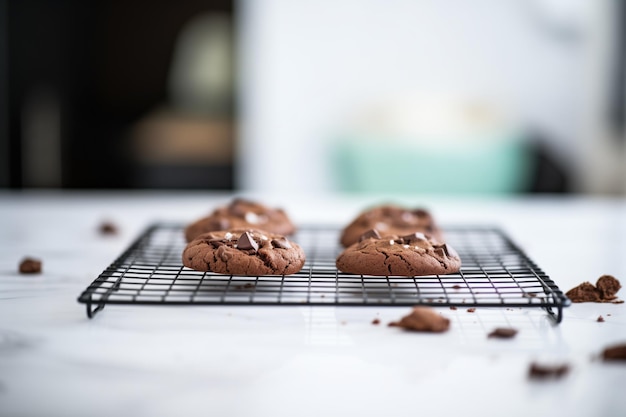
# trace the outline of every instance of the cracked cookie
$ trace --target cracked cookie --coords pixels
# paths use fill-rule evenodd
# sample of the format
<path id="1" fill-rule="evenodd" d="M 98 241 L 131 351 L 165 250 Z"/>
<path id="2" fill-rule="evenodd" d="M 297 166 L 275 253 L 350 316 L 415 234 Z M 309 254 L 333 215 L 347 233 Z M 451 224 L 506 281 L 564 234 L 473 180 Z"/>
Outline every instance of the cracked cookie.
<path id="1" fill-rule="evenodd" d="M 454 249 L 448 244 L 441 244 L 424 234 L 417 232 L 408 235 L 400 236 L 395 235 L 382 237 L 377 230 L 373 229 L 361 235 L 360 240 L 347 248 L 336 258 L 336 265 L 338 269 L 346 273 L 382 276 L 418 276 L 454 273 L 459 271 L 461 264 L 461 259 Z"/>
<path id="2" fill-rule="evenodd" d="M 367 231 L 371 229 L 376 229 L 382 236 L 397 235 L 405 235 L 414 232 L 421 232 L 431 236 L 437 240 L 443 241 L 440 229 L 436 225 L 430 213 L 423 209 L 408 209 L 393 205 L 383 205 L 368 210 L 362 213 L 347 226 L 343 229 L 340 240 L 341 244 L 345 247 L 347 247 L 358 241 L 360 236 Z"/>
<path id="3" fill-rule="evenodd" d="M 200 235 L 211 231 L 226 230 L 238 228 L 252 228 L 261 229 L 273 233 L 284 235 L 292 235 L 295 231 L 295 227 L 283 209 L 274 209 L 255 202 L 237 198 L 227 205 L 216 209 L 208 216 L 198 220 L 186 227 L 185 232 L 185 236 L 188 243 L 196 237 Z"/>
<path id="4" fill-rule="evenodd" d="M 222 274 L 255 276 L 262 275 L 284 275 L 293 274 L 301 270 L 305 261 L 305 255 L 300 246 L 281 235 L 253 229 L 234 229 L 227 231 L 218 231 L 205 233 L 197 237 L 187 245 L 183 252 L 182 259 L 185 266 L 198 271 L 209 271 Z"/>

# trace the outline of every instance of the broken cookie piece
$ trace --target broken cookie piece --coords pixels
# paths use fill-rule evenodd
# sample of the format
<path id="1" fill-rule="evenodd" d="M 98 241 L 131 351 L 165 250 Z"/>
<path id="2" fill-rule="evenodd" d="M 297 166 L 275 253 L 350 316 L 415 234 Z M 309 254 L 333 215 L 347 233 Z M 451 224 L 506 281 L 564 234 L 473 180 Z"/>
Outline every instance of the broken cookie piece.
<path id="1" fill-rule="evenodd" d="M 568 291 L 566 295 L 572 302 L 577 303 L 588 302 L 611 303 L 622 303 L 622 301 L 617 299 L 616 294 L 622 286 L 617 279 L 610 275 L 603 275 L 598 280 L 595 286 L 589 282 L 584 282 L 576 287 Z"/>
<path id="2" fill-rule="evenodd" d="M 566 375 L 569 372 L 570 368 L 568 364 L 550 365 L 545 365 L 534 362 L 530 364 L 529 373 L 529 377 L 532 379 L 559 379 Z"/>
<path id="3" fill-rule="evenodd" d="M 28 257 L 25 257 L 21 262 L 19 266 L 19 272 L 22 274 L 34 274 L 41 273 L 42 268 L 42 264 L 40 260 Z"/>
<path id="4" fill-rule="evenodd" d="M 604 361 L 626 361 L 626 344 L 617 345 L 611 346 L 607 348 L 603 351 L 601 356 Z"/>
<path id="5" fill-rule="evenodd" d="M 398 322 L 391 322 L 388 326 L 401 327 L 406 330 L 425 332 L 444 332 L 448 330 L 450 325 L 450 320 L 442 316 L 432 309 L 427 307 L 414 307 L 412 311 L 409 315 L 405 316 Z"/>
<path id="6" fill-rule="evenodd" d="M 510 328 L 495 328 L 490 334 L 489 332 L 488 338 L 497 338 L 508 339 L 512 338 L 516 335 L 518 331 L 516 329 Z"/>

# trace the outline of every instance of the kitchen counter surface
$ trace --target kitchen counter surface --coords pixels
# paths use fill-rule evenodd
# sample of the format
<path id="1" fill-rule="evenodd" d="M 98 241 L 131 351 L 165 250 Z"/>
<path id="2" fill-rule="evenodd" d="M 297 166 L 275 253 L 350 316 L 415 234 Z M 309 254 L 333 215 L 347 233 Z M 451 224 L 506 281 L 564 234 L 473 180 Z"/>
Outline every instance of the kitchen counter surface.
<path id="1" fill-rule="evenodd" d="M 563 323 L 555 326 L 542 309 L 478 308 L 474 314 L 462 309 L 437 308 L 452 321 L 450 330 L 443 334 L 410 333 L 385 325 L 409 312 L 407 307 L 209 306 L 108 306 L 90 321 L 76 298 L 148 225 L 156 221 L 191 222 L 232 197 L 225 193 L 102 192 L 0 192 L 0 416 L 135 416 L 198 415 L 303 416 L 336 415 L 383 416 L 447 415 L 470 416 L 626 416 L 626 363 L 604 363 L 596 358 L 606 346 L 626 342 L 626 304 L 575 304 L 565 309 Z M 594 282 L 602 274 L 611 274 L 626 283 L 626 200 L 546 197 L 492 198 L 451 198 L 416 196 L 248 196 L 287 209 L 297 224 L 345 224 L 366 206 L 388 201 L 429 208 L 443 225 L 498 225 L 565 291 L 584 281 Z M 528 379 L 528 367 L 533 360 L 545 364 L 569 364 L 570 372 L 560 380 L 537 381 Z M 43 260 L 43 274 L 30 276 L 17 274 L 18 263 L 27 255 Z M 517 338 L 510 340 L 487 339 L 487 334 L 498 325 L 519 328 Z M 119 226 L 119 235 L 100 236 L 98 226 L 107 219 Z M 381 325 L 372 325 L 373 318 L 380 318 Z M 617 296 L 626 299 L 625 288 Z M 601 314 L 606 322 L 596 322 Z"/>

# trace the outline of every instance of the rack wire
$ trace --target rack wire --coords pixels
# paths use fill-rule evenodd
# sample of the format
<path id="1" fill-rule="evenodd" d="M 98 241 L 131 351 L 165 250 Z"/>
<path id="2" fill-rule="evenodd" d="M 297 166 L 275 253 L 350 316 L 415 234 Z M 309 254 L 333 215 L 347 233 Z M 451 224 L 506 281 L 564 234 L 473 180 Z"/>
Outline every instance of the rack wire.
<path id="1" fill-rule="evenodd" d="M 194 271 L 182 265 L 181 255 L 185 245 L 182 225 L 158 223 L 150 227 L 117 259 L 96 278 L 79 296 L 78 302 L 86 304 L 87 316 L 91 318 L 108 304 L 159 305 L 320 305 L 349 306 L 411 306 L 416 305 L 470 307 L 541 307 L 558 323 L 562 321 L 563 309 L 571 303 L 557 285 L 498 228 L 488 227 L 452 227 L 445 229 L 446 240 L 459 254 L 463 263 L 459 273 L 413 277 L 378 277 L 342 273 L 335 268 L 335 260 L 342 249 L 339 245 L 339 229 L 331 227 L 303 227 L 292 238 L 304 248 L 307 259 L 302 270 L 296 274 L 285 276 L 237 276 Z"/>

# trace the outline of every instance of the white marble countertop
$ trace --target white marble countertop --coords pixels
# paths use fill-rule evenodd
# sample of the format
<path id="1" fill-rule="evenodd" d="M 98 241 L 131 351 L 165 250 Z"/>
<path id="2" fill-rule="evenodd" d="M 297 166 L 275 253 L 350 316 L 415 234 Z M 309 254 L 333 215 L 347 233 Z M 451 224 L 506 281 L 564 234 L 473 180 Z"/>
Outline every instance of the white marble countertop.
<path id="1" fill-rule="evenodd" d="M 626 342 L 626 304 L 575 304 L 565 309 L 563 322 L 556 327 L 541 309 L 477 309 L 473 315 L 464 310 L 437 309 L 451 320 L 451 329 L 445 334 L 408 333 L 385 325 L 409 312 L 405 307 L 364 307 L 108 306 L 91 321 L 86 317 L 84 305 L 77 303 L 77 296 L 128 246 L 147 225 L 155 221 L 191 221 L 231 198 L 229 194 L 189 193 L 1 192 L 0 197 L 0 415 L 5 416 L 141 416 L 194 415 L 309 416 L 327 415 L 392 416 L 439 415 L 480 416 L 626 416 L 626 363 L 604 363 L 593 358 L 607 345 Z M 499 225 L 565 291 L 584 281 L 594 282 L 601 274 L 611 274 L 626 283 L 626 201 L 621 199 L 541 198 L 478 199 L 416 196 L 366 196 L 321 197 L 303 196 L 250 196 L 287 209 L 297 223 L 344 224 L 366 205 L 388 201 L 429 207 L 443 224 Z M 530 362 L 569 363 L 572 371 L 561 380 L 533 381 L 527 377 Z M 33 276 L 17 275 L 18 262 L 27 255 L 43 259 L 43 274 Z M 488 339 L 486 333 L 503 324 L 521 330 L 513 341 Z M 120 234 L 108 238 L 98 235 L 97 226 L 106 218 L 119 225 Z M 600 314 L 607 319 L 603 324 L 595 320 Z M 378 316 L 383 325 L 370 324 Z M 626 299 L 625 289 L 617 295 Z"/>

